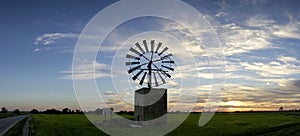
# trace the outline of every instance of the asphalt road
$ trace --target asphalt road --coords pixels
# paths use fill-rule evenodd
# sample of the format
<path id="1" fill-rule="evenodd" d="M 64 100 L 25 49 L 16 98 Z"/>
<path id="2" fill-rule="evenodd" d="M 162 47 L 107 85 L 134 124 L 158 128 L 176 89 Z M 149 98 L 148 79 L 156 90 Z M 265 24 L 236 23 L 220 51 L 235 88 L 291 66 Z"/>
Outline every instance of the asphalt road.
<path id="1" fill-rule="evenodd" d="M 29 116 L 27 115 L 20 115 L 22 116 L 17 116 L 1 119 L 0 120 L 0 136 L 4 135 L 7 131 L 17 123 L 23 119 Z"/>

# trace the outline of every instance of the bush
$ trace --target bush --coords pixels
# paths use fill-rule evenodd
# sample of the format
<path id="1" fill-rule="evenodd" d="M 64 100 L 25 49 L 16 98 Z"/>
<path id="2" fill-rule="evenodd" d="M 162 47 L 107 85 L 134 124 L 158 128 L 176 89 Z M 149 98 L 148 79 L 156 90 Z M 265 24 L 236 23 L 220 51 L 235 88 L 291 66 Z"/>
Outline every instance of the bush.
<path id="1" fill-rule="evenodd" d="M 33 114 L 38 114 L 40 112 L 36 109 L 32 109 L 30 112 Z"/>
<path id="2" fill-rule="evenodd" d="M 19 109 L 16 109 L 12 112 L 15 114 L 20 115 L 20 113 Z"/>
<path id="3" fill-rule="evenodd" d="M 7 113 L 8 111 L 6 107 L 2 107 L 2 111 L 0 112 L 4 113 Z"/>

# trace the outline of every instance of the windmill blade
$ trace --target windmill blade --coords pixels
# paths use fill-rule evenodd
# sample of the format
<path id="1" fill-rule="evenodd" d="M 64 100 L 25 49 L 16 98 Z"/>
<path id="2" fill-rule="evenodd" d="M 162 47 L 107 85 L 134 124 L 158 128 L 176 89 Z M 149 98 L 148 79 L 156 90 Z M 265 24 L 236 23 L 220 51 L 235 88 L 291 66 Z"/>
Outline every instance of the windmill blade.
<path id="1" fill-rule="evenodd" d="M 137 65 L 139 66 L 134 67 L 129 70 L 128 71 L 129 74 L 136 70 L 141 68 L 141 65 Z"/>
<path id="2" fill-rule="evenodd" d="M 160 41 L 155 52 L 156 54 L 158 51 L 162 45 L 162 43 Z"/>
<path id="3" fill-rule="evenodd" d="M 149 52 L 148 46 L 147 45 L 147 41 L 145 40 L 144 39 L 143 43 L 145 47 L 147 53 L 148 52 Z"/>
<path id="4" fill-rule="evenodd" d="M 138 42 L 135 44 L 139 49 L 144 55 L 145 51 L 141 48 L 141 46 Z"/>
<path id="5" fill-rule="evenodd" d="M 166 75 L 167 75 L 167 77 L 171 78 L 171 75 L 166 72 L 162 72 Z"/>
<path id="6" fill-rule="evenodd" d="M 166 84 L 166 81 L 165 80 L 159 72 L 160 71 L 157 72 L 159 76 L 163 83 L 164 84 Z"/>
<path id="7" fill-rule="evenodd" d="M 174 64 L 176 62 L 172 61 L 162 61 L 162 63 L 173 63 Z"/>
<path id="8" fill-rule="evenodd" d="M 158 86 L 157 77 L 156 79 L 156 74 L 154 72 L 153 74 L 156 87 Z"/>
<path id="9" fill-rule="evenodd" d="M 167 66 L 161 65 L 163 67 L 172 71 L 174 71 L 174 68 L 172 68 Z"/>
<path id="10" fill-rule="evenodd" d="M 142 78 L 139 83 L 141 86 L 143 84 L 145 77 L 146 79 L 147 72 L 144 72 L 144 74 Z"/>
<path id="11" fill-rule="evenodd" d="M 139 62 L 126 62 L 125 65 L 127 66 L 132 65 L 136 65 L 141 63 Z"/>
<path id="12" fill-rule="evenodd" d="M 135 81 L 141 74 L 143 71 L 144 70 L 140 70 L 132 79 Z"/>
<path id="13" fill-rule="evenodd" d="M 171 54 L 167 54 L 169 55 L 166 55 L 160 58 L 162 59 L 162 60 L 171 56 L 174 56 Z"/>
<path id="14" fill-rule="evenodd" d="M 168 47 L 165 47 L 161 53 L 159 53 L 159 56 L 169 49 Z"/>
<path id="15" fill-rule="evenodd" d="M 148 87 L 151 88 L 152 88 L 152 77 L 150 71 L 148 74 Z"/>
<path id="16" fill-rule="evenodd" d="M 138 57 L 136 57 L 128 54 L 127 53 L 126 58 L 139 60 L 141 59 Z"/>
<path id="17" fill-rule="evenodd" d="M 138 55 L 139 56 L 142 54 L 136 50 L 135 49 L 131 47 L 130 50 L 132 52 Z"/>
<path id="18" fill-rule="evenodd" d="M 167 71 L 160 70 L 160 71 L 163 75 L 169 77 L 167 78 L 171 78 L 171 75 L 166 72 Z"/>
<path id="19" fill-rule="evenodd" d="M 154 50 L 154 46 L 155 40 L 152 40 L 151 43 L 151 52 L 155 51 Z"/>

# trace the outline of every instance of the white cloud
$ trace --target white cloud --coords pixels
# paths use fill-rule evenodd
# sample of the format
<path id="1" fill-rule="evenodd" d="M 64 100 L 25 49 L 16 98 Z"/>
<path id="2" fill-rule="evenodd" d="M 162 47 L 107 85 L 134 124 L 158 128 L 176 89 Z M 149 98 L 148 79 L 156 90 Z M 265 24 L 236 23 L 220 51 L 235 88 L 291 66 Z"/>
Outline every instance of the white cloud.
<path id="1" fill-rule="evenodd" d="M 281 45 L 277 45 L 273 42 L 276 40 L 280 40 L 282 38 L 287 38 L 300 39 L 300 23 L 295 18 L 290 15 L 290 21 L 286 24 L 282 24 L 282 21 L 280 22 L 276 20 L 268 18 L 268 17 L 261 14 L 251 16 L 245 19 L 245 21 L 237 21 L 236 18 L 242 18 L 238 16 L 241 14 L 231 14 L 231 6 L 224 1 L 216 3 L 221 8 L 215 16 L 220 17 L 225 17 L 227 23 L 222 23 L 215 17 L 210 17 L 213 18 L 209 21 L 213 21 L 214 27 L 218 32 L 224 44 L 227 48 L 226 53 L 227 56 L 243 53 L 251 52 L 257 50 L 267 49 L 274 48 L 278 46 L 283 46 Z M 250 4 L 248 1 L 246 4 Z M 258 2 L 254 2 L 253 4 Z"/>
<path id="2" fill-rule="evenodd" d="M 62 71 L 61 73 L 65 74 L 63 78 L 63 79 L 67 79 L 82 80 L 93 79 L 105 77 L 111 77 L 111 71 L 110 73 L 111 68 L 110 66 L 106 64 L 100 63 L 94 61 L 92 62 L 87 62 L 83 65 L 78 66 L 76 67 L 72 70 Z"/>
<path id="3" fill-rule="evenodd" d="M 293 57 L 281 56 L 280 56 L 276 59 L 287 64 L 288 63 L 292 63 L 290 62 L 295 63 L 300 63 L 299 59 L 298 61 L 297 58 Z"/>
<path id="4" fill-rule="evenodd" d="M 300 66 L 298 66 L 291 64 L 284 64 L 278 65 L 266 64 L 258 62 L 254 62 L 250 63 L 246 62 L 242 62 L 240 63 L 245 69 L 250 70 L 255 72 L 259 75 L 263 77 L 280 77 L 285 75 L 289 75 L 300 74 Z"/>
<path id="5" fill-rule="evenodd" d="M 296 96 L 297 93 L 299 89 L 299 84 L 298 80 L 289 80 L 285 79 L 283 83 L 282 82 L 283 86 L 279 87 L 273 87 L 265 88 L 261 87 L 245 86 L 237 84 L 233 84 L 226 87 L 224 95 L 224 99 L 228 101 L 237 101 L 244 102 L 243 106 L 244 105 L 252 105 L 249 107 L 253 108 L 257 107 L 257 108 L 262 104 L 266 104 L 267 107 L 264 108 L 270 108 L 275 105 L 280 102 L 282 104 L 284 103 L 289 105 L 295 103 L 295 101 L 299 99 L 299 96 Z M 240 97 L 235 97 L 238 95 Z"/>
<path id="6" fill-rule="evenodd" d="M 256 16 L 249 18 L 246 22 L 247 25 L 251 27 L 255 27 L 259 29 L 263 30 L 266 32 L 275 39 L 278 38 L 287 38 L 300 39 L 300 23 L 291 16 L 289 16 L 290 20 L 287 24 L 279 24 L 277 21 L 273 20 L 261 15 L 256 15 Z"/>
<path id="7" fill-rule="evenodd" d="M 273 28 L 274 33 L 273 34 L 278 37 L 281 38 L 287 38 L 300 39 L 300 24 L 294 21 L 289 22 L 288 24 L 280 26 L 281 25 L 275 25 Z"/>
<path id="8" fill-rule="evenodd" d="M 34 44 L 37 45 L 48 45 L 52 44 L 56 41 L 60 39 L 67 38 L 77 38 L 78 36 L 78 34 L 70 33 L 45 33 L 47 34 L 43 34 L 43 35 L 36 38 Z"/>
<path id="9" fill-rule="evenodd" d="M 226 16 L 226 13 L 221 11 L 219 12 L 214 16 L 218 17 L 221 17 Z"/>
<path id="10" fill-rule="evenodd" d="M 281 64 L 281 63 L 274 61 L 273 61 L 268 64 L 275 66 L 280 66 Z"/>
<path id="11" fill-rule="evenodd" d="M 179 82 L 171 81 L 172 80 L 168 81 L 168 85 L 171 87 L 178 87 L 179 84 L 177 83 Z"/>
<path id="12" fill-rule="evenodd" d="M 269 34 L 265 31 L 264 30 L 256 29 L 245 28 L 233 23 L 229 24 L 226 24 L 221 26 L 221 30 L 222 29 L 220 34 L 222 39 L 226 46 L 226 55 L 232 55 L 242 53 L 250 52 L 254 50 L 258 50 L 263 49 L 270 48 L 272 47 L 271 42 L 271 38 Z"/>
<path id="13" fill-rule="evenodd" d="M 250 18 L 245 22 L 247 26 L 256 27 L 258 27 L 264 29 L 267 27 L 269 27 L 273 26 L 276 22 L 275 20 L 269 19 L 264 16 L 260 15 L 255 15 L 257 16 L 254 16 Z"/>
<path id="14" fill-rule="evenodd" d="M 38 52 L 42 50 L 47 50 L 51 49 L 51 47 L 50 45 L 55 43 L 60 40 L 67 39 L 71 39 L 76 38 L 80 35 L 72 33 L 71 33 L 47 33 L 37 37 L 34 42 L 35 46 L 34 52 Z M 60 48 L 61 52 L 71 52 L 69 48 L 71 47 L 66 48 L 62 46 Z M 75 46 L 70 46 L 73 47 Z"/>
<path id="15" fill-rule="evenodd" d="M 283 80 L 280 82 L 279 83 L 280 86 L 290 88 L 288 89 L 293 89 L 298 91 L 298 90 L 300 87 L 300 80 L 291 79 L 289 80 Z"/>
<path id="16" fill-rule="evenodd" d="M 38 48 L 33 51 L 35 52 L 39 52 L 41 49 Z"/>
<path id="17" fill-rule="evenodd" d="M 164 22 L 162 31 L 176 36 L 176 38 L 182 42 L 183 46 L 187 51 L 193 55 L 200 56 L 204 55 L 205 53 L 204 49 L 200 46 L 201 44 L 200 37 L 196 37 L 193 33 L 199 34 L 205 31 L 206 30 L 199 30 L 196 28 L 186 28 L 181 24 L 170 22 L 172 23 L 165 23 Z M 179 50 L 173 50 L 176 51 L 181 51 Z M 186 24 L 185 26 L 187 26 Z M 187 54 L 186 52 L 185 54 Z M 194 32 L 191 32 L 192 31 Z"/>
<path id="18" fill-rule="evenodd" d="M 218 12 L 215 16 L 218 17 L 224 17 L 228 15 L 227 11 L 230 7 L 231 6 L 224 1 L 220 1 L 222 2 L 216 2 L 215 4 L 219 6 L 220 8 Z"/>

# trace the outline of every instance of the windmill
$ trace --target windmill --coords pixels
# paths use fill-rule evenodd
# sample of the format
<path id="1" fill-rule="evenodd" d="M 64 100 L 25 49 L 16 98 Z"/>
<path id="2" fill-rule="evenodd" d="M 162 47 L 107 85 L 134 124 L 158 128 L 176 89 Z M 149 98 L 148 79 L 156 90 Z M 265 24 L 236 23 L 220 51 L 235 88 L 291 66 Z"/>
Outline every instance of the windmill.
<path id="1" fill-rule="evenodd" d="M 125 65 L 129 67 L 127 73 L 132 75 L 132 79 L 140 85 L 142 86 L 147 85 L 147 88 L 142 88 L 135 91 L 135 108 L 134 117 L 136 121 L 147 121 L 156 119 L 160 117 L 160 120 L 156 120 L 155 125 L 161 124 L 162 125 L 166 125 L 167 123 L 166 112 L 167 114 L 167 89 L 162 88 L 158 88 L 159 86 L 167 83 L 166 79 L 171 77 L 170 72 L 174 70 L 175 62 L 172 58 L 173 54 L 168 53 L 169 47 L 163 47 L 163 44 L 154 40 L 147 42 L 147 40 L 143 40 L 142 42 L 136 42 L 133 47 L 130 47 L 129 52 L 126 56 L 127 62 L 126 60 Z"/>
<path id="2" fill-rule="evenodd" d="M 170 71 L 174 71 L 174 69 L 175 61 L 170 57 L 174 56 L 172 54 L 168 54 L 167 52 L 169 48 L 167 47 L 163 47 L 162 43 L 161 42 L 155 43 L 155 40 L 151 40 L 150 44 L 145 40 L 144 39 L 141 45 L 138 41 L 135 45 L 135 46 L 130 48 L 129 50 L 130 52 L 125 57 L 129 60 L 124 64 L 129 67 L 128 73 L 133 75 L 132 79 L 135 81 L 139 81 L 139 84 L 142 85 L 147 84 L 148 88 L 157 87 L 163 84 L 166 84 L 166 78 L 171 78 Z"/>

